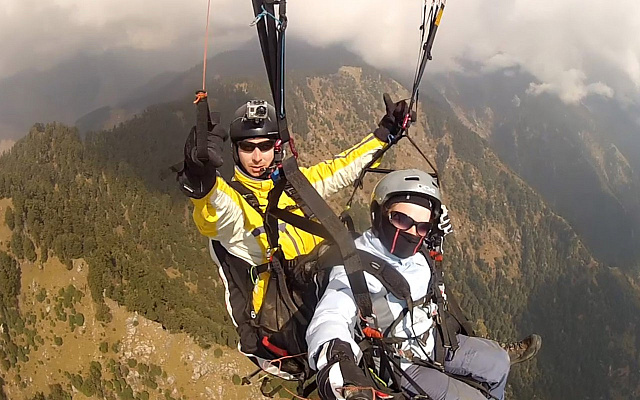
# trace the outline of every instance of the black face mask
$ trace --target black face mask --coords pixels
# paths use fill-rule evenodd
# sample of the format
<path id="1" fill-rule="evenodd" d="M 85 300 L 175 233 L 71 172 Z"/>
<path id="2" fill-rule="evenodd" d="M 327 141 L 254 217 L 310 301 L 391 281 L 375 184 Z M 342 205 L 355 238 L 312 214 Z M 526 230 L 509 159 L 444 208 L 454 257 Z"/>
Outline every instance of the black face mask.
<path id="1" fill-rule="evenodd" d="M 400 258 L 407 258 L 415 254 L 420 250 L 424 237 L 416 236 L 400 230 L 393 226 L 388 220 L 389 219 L 382 217 L 378 225 L 378 236 L 382 243 L 389 252 Z"/>

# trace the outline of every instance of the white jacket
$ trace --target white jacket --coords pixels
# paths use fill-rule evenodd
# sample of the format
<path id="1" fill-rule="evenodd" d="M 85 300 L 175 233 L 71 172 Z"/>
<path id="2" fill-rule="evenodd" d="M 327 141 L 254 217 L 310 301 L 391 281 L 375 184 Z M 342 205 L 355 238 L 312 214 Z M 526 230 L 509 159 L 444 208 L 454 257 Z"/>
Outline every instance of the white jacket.
<path id="1" fill-rule="evenodd" d="M 350 343 L 357 360 L 361 357 L 361 351 L 354 338 L 354 331 L 359 318 L 357 308 L 344 266 L 336 266 L 331 270 L 328 286 L 316 309 L 306 334 L 310 367 L 318 370 L 325 366 L 328 361 L 322 351 L 316 364 L 315 357 L 323 345 L 333 339 L 338 339 Z M 355 243 L 357 248 L 368 252 L 384 260 L 399 271 L 409 284 L 412 300 L 416 301 L 422 299 L 427 293 L 431 276 L 431 270 L 424 256 L 419 253 L 405 259 L 401 259 L 389 253 L 377 237 L 368 229 Z M 431 317 L 436 310 L 435 305 L 430 300 L 427 304 L 414 306 L 413 324 L 409 312 L 388 337 L 410 338 L 401 344 L 401 351 L 410 350 L 414 357 L 425 359 L 432 358 L 434 346 L 433 326 L 434 322 Z M 399 299 L 387 291 L 377 278 L 365 272 L 365 277 L 373 304 L 373 311 L 378 320 L 379 327 L 382 332 L 398 317 L 407 306 L 406 301 Z M 412 364 L 405 362 L 401 366 L 405 368 Z"/>

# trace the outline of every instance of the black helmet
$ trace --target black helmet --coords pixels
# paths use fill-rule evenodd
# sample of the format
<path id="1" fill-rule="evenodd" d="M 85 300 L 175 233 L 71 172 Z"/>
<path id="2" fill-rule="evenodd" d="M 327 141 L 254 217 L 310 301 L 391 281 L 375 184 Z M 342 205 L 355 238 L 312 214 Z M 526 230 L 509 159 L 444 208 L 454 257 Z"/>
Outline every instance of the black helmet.
<path id="1" fill-rule="evenodd" d="M 236 110 L 234 118 L 230 126 L 230 140 L 234 144 L 242 140 L 253 138 L 263 138 L 278 139 L 278 128 L 276 111 L 273 106 L 262 100 L 251 100 Z"/>

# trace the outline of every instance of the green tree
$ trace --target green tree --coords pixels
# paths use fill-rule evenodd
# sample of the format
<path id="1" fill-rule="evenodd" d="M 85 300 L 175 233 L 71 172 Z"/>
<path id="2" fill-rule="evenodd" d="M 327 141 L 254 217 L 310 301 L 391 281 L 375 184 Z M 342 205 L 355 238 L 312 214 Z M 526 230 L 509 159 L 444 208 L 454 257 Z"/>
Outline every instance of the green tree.
<path id="1" fill-rule="evenodd" d="M 19 259 L 23 259 L 24 257 L 24 253 L 23 236 L 21 232 L 16 230 L 15 230 L 12 235 L 11 242 L 10 241 L 11 249 L 11 250 L 15 256 Z"/>
<path id="2" fill-rule="evenodd" d="M 103 353 L 107 353 L 109 348 L 109 346 L 108 342 L 101 342 L 99 346 L 99 350 Z"/>
<path id="3" fill-rule="evenodd" d="M 120 340 L 119 340 L 115 342 L 111 345 L 111 351 L 114 353 L 119 353 L 121 344 Z"/>
<path id="4" fill-rule="evenodd" d="M 8 307 L 13 306 L 17 306 L 17 297 L 20 291 L 20 284 L 21 272 L 15 259 L 14 259 L 7 253 L 0 251 L 0 306 Z"/>
<path id="5" fill-rule="evenodd" d="M 85 318 L 83 314 L 81 313 L 76 313 L 75 316 L 75 324 L 78 326 L 83 326 L 85 321 Z"/>
<path id="6" fill-rule="evenodd" d="M 48 400 L 72 400 L 72 398 L 70 394 L 63 390 L 62 386 L 59 384 L 49 385 L 50 393 L 49 397 L 48 395 Z"/>
<path id="7" fill-rule="evenodd" d="M 28 260 L 32 262 L 36 261 L 37 257 L 37 256 L 34 245 L 30 238 L 24 236 L 22 244 L 23 246 L 23 251 L 24 257 Z"/>
<path id="8" fill-rule="evenodd" d="M 9 206 L 8 206 L 5 213 L 5 222 L 9 229 L 13 230 L 15 227 L 15 222 L 13 209 Z"/>

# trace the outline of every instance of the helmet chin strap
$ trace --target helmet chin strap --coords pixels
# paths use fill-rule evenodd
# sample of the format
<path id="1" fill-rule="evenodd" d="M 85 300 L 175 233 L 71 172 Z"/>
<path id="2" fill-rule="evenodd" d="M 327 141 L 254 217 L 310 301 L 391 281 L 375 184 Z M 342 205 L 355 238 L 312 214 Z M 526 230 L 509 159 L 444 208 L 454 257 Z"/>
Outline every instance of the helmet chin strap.
<path id="1" fill-rule="evenodd" d="M 266 173 L 266 178 L 270 178 L 270 176 L 281 164 L 286 155 L 286 150 L 282 146 L 282 140 L 278 139 L 274 147 L 274 158 L 270 166 L 266 168 L 263 177 Z"/>

